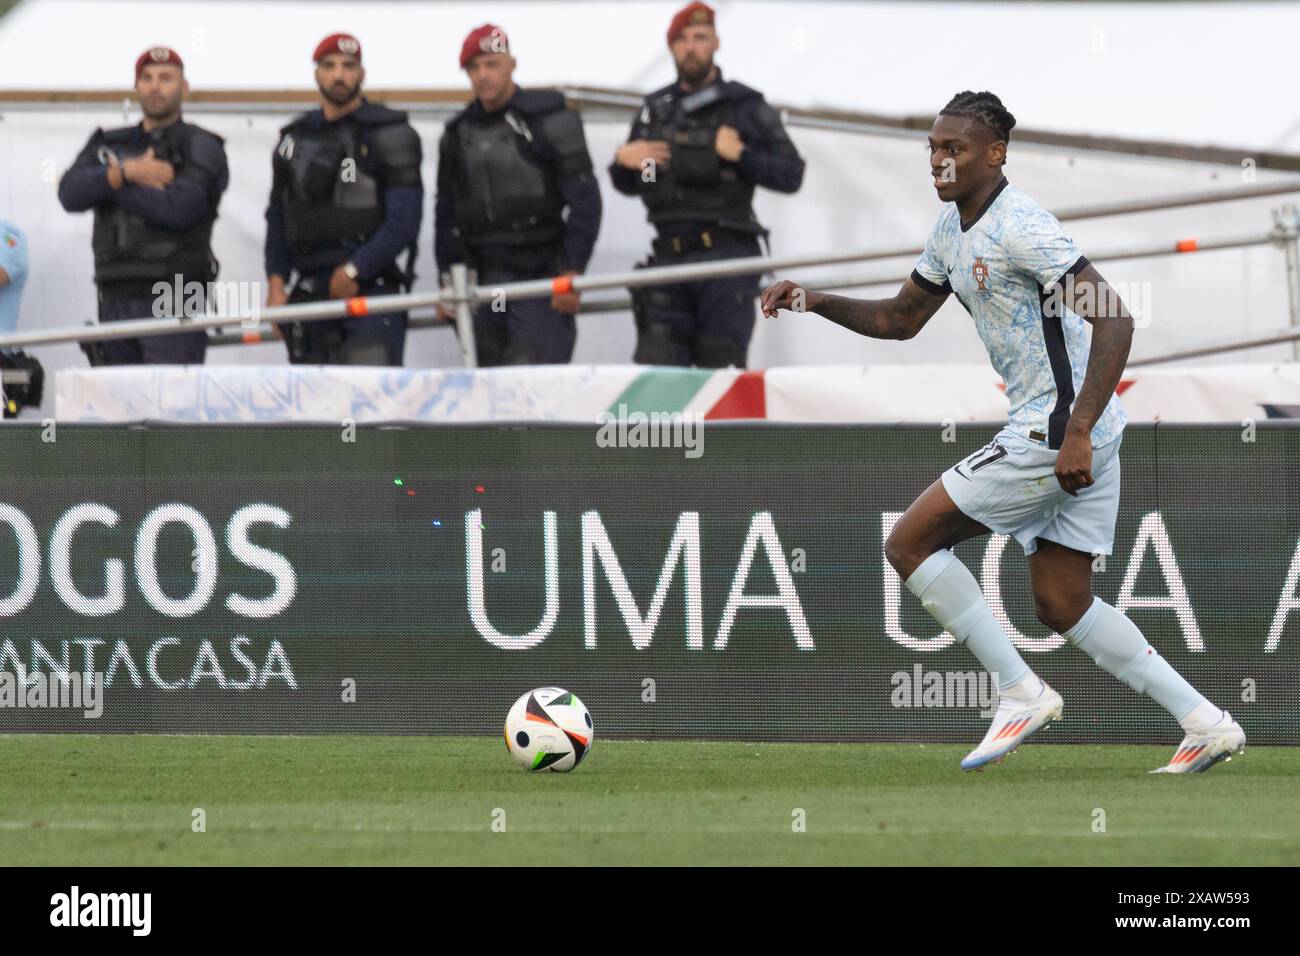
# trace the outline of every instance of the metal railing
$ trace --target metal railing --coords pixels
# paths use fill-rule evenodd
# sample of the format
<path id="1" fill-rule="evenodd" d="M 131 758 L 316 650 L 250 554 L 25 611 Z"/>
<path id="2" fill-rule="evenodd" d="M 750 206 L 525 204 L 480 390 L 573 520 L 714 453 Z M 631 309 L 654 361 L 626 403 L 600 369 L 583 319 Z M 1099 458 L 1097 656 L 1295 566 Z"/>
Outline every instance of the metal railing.
<path id="1" fill-rule="evenodd" d="M 1300 344 L 1300 328 L 1293 328 L 1246 338 L 1228 340 L 1191 347 L 1151 356 L 1132 358 L 1127 362 L 1127 367 L 1132 368 L 1201 357 L 1291 342 Z"/>
<path id="2" fill-rule="evenodd" d="M 1235 146 L 1210 146 L 1129 137 L 1071 133 L 1016 127 L 1017 149 L 1109 153 L 1235 166 L 1248 156 L 1258 168 L 1300 173 L 1300 156 L 1273 150 Z M 773 103 L 787 127 L 896 138 L 924 138 L 932 125 L 933 114 L 898 115 Z M 193 114 L 292 115 L 319 104 L 317 92 L 310 88 L 268 90 L 207 88 L 191 92 L 186 100 L 185 111 Z M 0 89 L 0 112 L 43 112 L 121 109 L 124 126 L 139 117 L 139 105 L 132 93 L 102 89 L 60 90 Z M 442 120 L 462 110 L 472 94 L 465 88 L 368 88 L 370 98 L 422 118 Z M 643 106 L 644 94 L 637 91 L 567 85 L 552 86 L 588 119 L 623 123 Z"/>
<path id="3" fill-rule="evenodd" d="M 543 297 L 566 291 L 585 292 L 617 288 L 633 288 L 712 278 L 766 273 L 853 262 L 867 262 L 920 255 L 919 246 L 843 253 L 777 257 L 764 256 L 639 269 L 616 273 L 530 280 L 487 286 L 476 285 L 464 264 L 452 267 L 449 284 L 438 291 L 363 297 L 260 308 L 251 311 L 179 318 L 152 318 L 0 335 L 0 349 L 72 342 L 79 343 L 193 331 L 218 330 L 238 323 L 242 331 L 221 336 L 221 344 L 266 341 L 271 335 L 263 326 L 442 307 L 454 314 L 463 363 L 469 368 L 475 364 L 472 306 L 502 297 L 518 299 Z M 1291 325 L 1300 327 L 1300 214 L 1291 206 L 1274 213 L 1275 225 L 1271 232 L 1203 239 L 1192 239 L 1110 250 L 1090 257 L 1094 262 L 1202 252 L 1270 244 L 1281 246 L 1286 254 Z M 1300 178 L 1285 181 L 1190 193 L 1155 199 L 1116 202 L 1057 211 L 1058 220 L 1080 220 L 1263 197 L 1300 192 Z M 1129 365 L 1145 364 L 1287 341 L 1294 341 L 1300 358 L 1300 333 L 1277 332 L 1263 342 L 1258 338 L 1211 344 L 1161 356 L 1134 359 Z M 843 276 L 810 281 L 806 287 L 816 291 L 903 282 L 909 273 L 874 276 Z M 583 313 L 625 312 L 631 307 L 628 299 L 615 299 L 584 302 Z M 446 324 L 422 315 L 413 324 L 419 328 Z"/>

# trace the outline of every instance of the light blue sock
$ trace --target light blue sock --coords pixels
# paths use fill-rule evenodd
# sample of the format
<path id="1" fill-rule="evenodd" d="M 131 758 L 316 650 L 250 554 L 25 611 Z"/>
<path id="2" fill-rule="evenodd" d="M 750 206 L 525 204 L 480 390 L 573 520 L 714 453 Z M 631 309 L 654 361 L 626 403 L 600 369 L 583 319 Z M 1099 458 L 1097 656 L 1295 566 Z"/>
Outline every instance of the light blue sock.
<path id="1" fill-rule="evenodd" d="M 1062 635 L 1090 656 L 1103 668 L 1140 693 L 1147 694 L 1181 722 L 1200 705 L 1207 702 L 1146 640 L 1134 623 L 1120 611 L 1098 598 L 1094 598 L 1093 603 L 1078 622 Z"/>
<path id="2" fill-rule="evenodd" d="M 905 582 L 907 587 L 919 600 L 932 617 L 972 651 L 986 670 L 995 675 L 1000 691 L 1025 679 L 1031 672 L 984 599 L 978 583 L 969 570 L 948 549 L 942 549 L 929 556 Z"/>

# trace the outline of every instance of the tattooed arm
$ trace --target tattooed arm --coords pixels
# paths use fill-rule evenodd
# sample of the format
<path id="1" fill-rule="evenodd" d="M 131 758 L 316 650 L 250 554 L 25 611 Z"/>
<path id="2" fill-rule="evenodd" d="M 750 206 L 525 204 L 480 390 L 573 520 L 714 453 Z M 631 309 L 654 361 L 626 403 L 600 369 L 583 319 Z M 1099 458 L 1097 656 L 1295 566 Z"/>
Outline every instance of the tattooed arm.
<path id="1" fill-rule="evenodd" d="M 1070 309 L 1093 325 L 1089 360 L 1084 381 L 1067 427 L 1089 433 L 1105 410 L 1110 398 L 1114 394 L 1126 365 L 1133 336 L 1134 323 L 1124 303 L 1092 265 L 1087 265 L 1074 279 L 1069 303 Z"/>
<path id="2" fill-rule="evenodd" d="M 1127 362 L 1133 335 L 1134 323 L 1123 302 L 1092 265 L 1087 265 L 1065 285 L 1067 306 L 1093 326 L 1090 353 L 1084 381 L 1075 401 L 1055 470 L 1062 487 L 1071 494 L 1094 483 L 1091 474 L 1091 432 L 1115 392 Z"/>
<path id="3" fill-rule="evenodd" d="M 781 307 L 796 312 L 810 312 L 818 314 L 858 334 L 874 338 L 903 340 L 913 338 L 936 312 L 947 298 L 948 292 L 932 293 L 922 288 L 909 277 L 896 296 L 890 299 L 864 300 L 810 291 L 789 280 L 781 280 L 764 290 L 761 297 L 762 311 L 773 318 Z"/>

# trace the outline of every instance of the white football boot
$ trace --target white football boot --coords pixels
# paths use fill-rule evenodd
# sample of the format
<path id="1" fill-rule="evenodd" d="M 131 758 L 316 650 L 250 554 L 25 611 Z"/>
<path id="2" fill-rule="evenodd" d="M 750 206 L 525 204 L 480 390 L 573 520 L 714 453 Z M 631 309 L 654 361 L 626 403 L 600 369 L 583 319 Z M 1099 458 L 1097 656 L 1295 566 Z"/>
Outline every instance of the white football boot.
<path id="1" fill-rule="evenodd" d="M 1219 762 L 1231 759 L 1232 755 L 1243 753 L 1245 748 L 1245 735 L 1241 727 L 1225 709 L 1220 721 L 1208 729 L 1188 734 L 1179 746 L 1168 764 L 1149 773 L 1197 773 L 1206 771 Z"/>
<path id="2" fill-rule="evenodd" d="M 1036 694 L 1017 693 L 1017 688 L 1010 688 L 999 694 L 999 703 L 989 730 L 979 745 L 961 761 L 961 770 L 978 770 L 988 763 L 1001 761 L 1003 757 L 1012 752 L 1030 735 L 1050 722 L 1061 718 L 1063 705 L 1061 696 L 1039 679 L 1041 690 Z"/>

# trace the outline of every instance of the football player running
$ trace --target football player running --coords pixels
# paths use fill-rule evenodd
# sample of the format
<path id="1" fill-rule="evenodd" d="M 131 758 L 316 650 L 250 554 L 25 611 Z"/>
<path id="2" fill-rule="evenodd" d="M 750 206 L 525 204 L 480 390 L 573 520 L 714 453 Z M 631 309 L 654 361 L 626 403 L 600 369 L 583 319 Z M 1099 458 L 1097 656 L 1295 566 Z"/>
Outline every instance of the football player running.
<path id="1" fill-rule="evenodd" d="M 1003 171 L 1014 118 L 992 92 L 958 93 L 937 116 L 929 136 L 930 167 L 936 192 L 945 205 L 911 276 L 892 299 L 861 300 L 811 291 L 785 279 L 763 291 L 761 305 L 768 317 L 783 309 L 816 313 L 863 336 L 899 340 L 915 337 L 952 293 L 970 314 L 1010 402 L 1009 422 L 986 447 L 948 469 L 905 511 L 885 543 L 885 557 L 935 620 L 970 649 L 999 684 L 999 705 L 988 732 L 960 766 L 969 771 L 1000 760 L 1038 729 L 1062 715 L 1062 698 L 1027 666 L 989 607 L 974 576 L 949 550 L 960 541 L 992 532 L 1013 536 L 1027 555 L 1036 616 L 1120 680 L 1155 700 L 1179 722 L 1187 735 L 1161 773 L 1200 772 L 1244 749 L 1245 733 L 1229 714 L 1208 701 L 1163 659 L 1127 616 L 1091 593 L 1093 556 L 1111 554 L 1120 492 L 1120 448 L 1126 415 L 1115 393 L 1129 353 L 1134 324 L 1126 308 L 1049 212 L 1006 180 Z"/>

